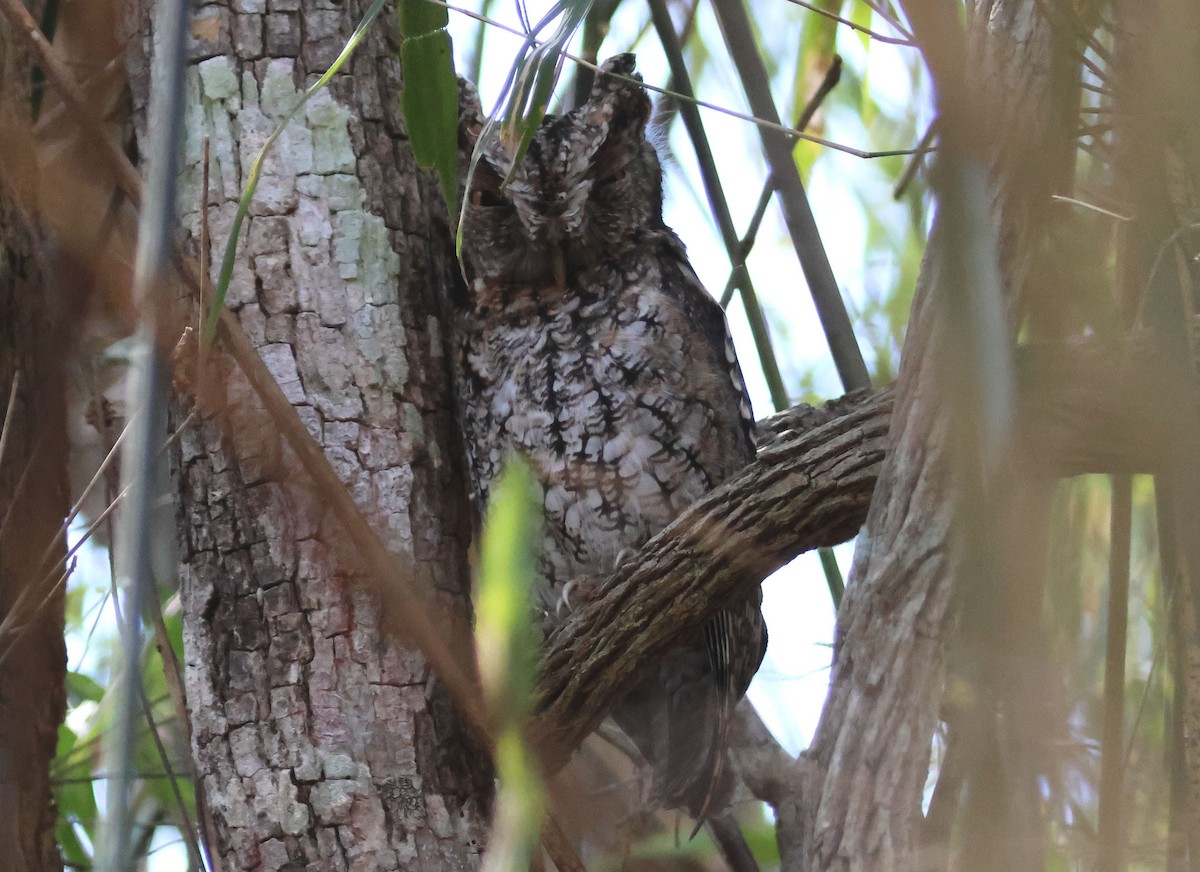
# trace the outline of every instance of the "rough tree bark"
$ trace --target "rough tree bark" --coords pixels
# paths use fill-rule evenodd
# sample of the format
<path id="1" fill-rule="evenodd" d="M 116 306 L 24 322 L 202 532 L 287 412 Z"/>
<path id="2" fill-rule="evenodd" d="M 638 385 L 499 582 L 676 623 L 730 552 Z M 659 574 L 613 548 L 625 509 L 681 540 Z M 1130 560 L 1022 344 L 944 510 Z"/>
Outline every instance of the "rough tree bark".
<path id="1" fill-rule="evenodd" d="M 597 725 L 608 707 L 644 665 L 742 591 L 745 580 L 769 574 L 805 551 L 850 540 L 864 523 L 885 455 L 896 394 L 892 388 L 854 393 L 817 407 L 800 405 L 758 422 L 758 459 L 690 509 L 636 553 L 606 582 L 603 595 L 582 605 L 549 637 L 538 689 L 542 709 L 533 729 L 546 762 L 555 766 Z M 1176 427 L 1138 428 L 1151 415 L 1163 416 L 1164 395 L 1158 376 L 1160 356 L 1144 343 L 1089 340 L 1050 346 L 1031 344 L 1017 350 L 1017 452 L 1037 458 L 1032 474 L 1045 481 L 1091 473 L 1147 473 L 1159 471 L 1181 450 Z M 751 791 L 775 806 L 790 792 L 778 777 Z"/>
<path id="2" fill-rule="evenodd" d="M 463 869 L 476 867 L 491 796 L 490 767 L 422 656 L 381 637 L 377 609 L 330 547 L 336 532 L 290 453 L 238 371 L 227 371 L 220 418 L 183 426 L 176 454 L 187 689 L 196 760 L 226 869 Z M 400 73 L 390 22 L 377 23 L 346 70 L 289 125 L 268 162 L 246 225 L 227 303 L 365 514 L 449 614 L 467 615 L 467 516 L 440 337 L 439 302 L 454 269 L 439 188 L 414 165 L 398 104 Z M 192 248 L 197 251 L 205 215 L 211 240 L 227 239 L 247 168 L 269 132 L 336 56 L 368 4 L 299 0 L 205 4 L 193 18 L 185 182 L 181 197 Z M 151 24 L 148 3 L 132 23 L 131 77 L 139 129 L 144 128 Z M 209 139 L 210 189 L 202 192 L 202 142 Z M 216 279 L 219 249 L 207 264 Z"/>
<path id="3" fill-rule="evenodd" d="M 228 864 L 288 868 L 316 862 L 356 868 L 388 868 L 420 860 L 429 869 L 471 864 L 486 817 L 487 766 L 461 735 L 456 717 L 419 655 L 396 650 L 380 639 L 373 609 L 350 578 L 335 575 L 319 498 L 287 480 L 290 454 L 268 427 L 237 372 L 229 371 L 223 424 L 184 429 L 179 456 L 189 688 L 196 756 Z M 465 612 L 463 500 L 440 350 L 437 291 L 452 270 L 435 187 L 417 173 L 403 140 L 393 46 L 378 29 L 334 88 L 291 125 L 259 188 L 228 303 L 368 516 L 459 613 Z M 926 274 L 914 313 L 891 445 L 842 616 L 831 700 L 804 767 L 804 789 L 779 801 L 780 838 L 786 868 L 908 868 L 914 853 L 914 826 L 940 690 L 951 580 L 944 418 L 927 354 L 938 275 Z M 212 142 L 211 237 L 226 237 L 246 167 L 270 128 L 333 57 L 360 10 L 307 0 L 204 6 L 194 25 L 190 183 L 183 202 L 200 204 L 199 142 L 204 135 Z M 994 3 L 1009 48 L 988 60 L 1010 71 L 1046 48 L 1032 3 Z M 562 667 L 573 687 L 548 690 L 546 698 L 566 706 L 543 720 L 548 733 L 593 725 L 603 705 L 571 709 L 596 687 Z M 858 494 L 880 451 L 841 469 L 829 446 L 817 452 L 834 474 L 850 471 Z M 145 42 L 135 42 L 133 70 L 139 113 L 146 102 Z M 569 658 L 573 634 L 592 621 L 581 613 L 558 638 L 560 657 Z M 1001 233 L 1008 265 L 1020 264 L 1025 241 Z M 197 204 L 185 219 L 195 243 L 202 211 Z M 595 665 L 594 677 L 614 667 L 612 661 Z M 606 593 L 592 613 L 617 601 Z"/>
<path id="4" fill-rule="evenodd" d="M 190 690 L 195 747 L 227 866 L 393 868 L 419 861 L 425 869 L 472 866 L 487 810 L 488 770 L 422 659 L 379 638 L 374 603 L 357 592 L 350 566 L 333 561 L 320 498 L 289 477 L 290 454 L 259 412 L 242 377 L 231 369 L 220 421 L 184 428 L 178 454 Z M 439 346 L 438 293 L 452 270 L 436 190 L 412 165 L 395 105 L 398 76 L 393 45 L 377 30 L 350 69 L 286 134 L 252 211 L 230 302 L 272 371 L 366 512 L 451 610 L 465 613 L 463 499 Z M 887 459 L 842 618 L 830 706 L 807 759 L 785 768 L 805 790 L 774 795 L 788 868 L 903 868 L 912 864 L 916 812 L 940 683 L 952 570 L 948 552 L 946 430 L 927 350 L 933 330 L 931 299 L 945 292 L 944 277 L 929 271 L 918 296 Z M 361 10 L 307 0 L 244 1 L 203 7 L 194 26 L 188 226 L 194 241 L 204 212 L 216 239 L 226 236 L 246 166 L 270 127 L 333 56 Z M 654 652 L 655 617 L 613 627 L 642 652 L 598 664 L 590 680 L 554 690 L 555 669 L 569 679 L 587 624 L 629 592 L 629 580 L 660 558 L 667 569 L 694 559 L 678 530 L 732 518 L 717 504 L 702 507 L 646 549 L 605 597 L 573 619 L 549 658 L 550 733 L 595 722 L 605 681 Z M 0 823 L 21 832 L 0 844 L 5 869 L 47 857 L 46 728 L 61 716 L 62 698 L 40 681 L 35 716 L 14 727 L 23 688 L 6 666 L 0 680 L 0 779 L 22 764 L 20 805 Z M 1022 130 L 1021 153 L 997 159 L 1001 195 L 1006 172 L 1045 145 L 1039 118 L 1048 36 L 1033 2 L 979 4 L 1001 36 L 984 43 L 981 65 L 1014 94 L 998 126 Z M 847 412 L 862 444 L 795 445 L 782 436 L 764 452 L 761 476 L 788 477 L 798 468 L 853 476 L 854 495 L 817 526 L 842 533 L 857 524 L 876 471 L 889 400 Z M 0 275 L 0 306 L 26 306 L 0 323 L 20 327 L 4 350 L 39 334 L 29 242 L 6 204 L 0 218 L 8 258 Z M 997 201 L 1007 285 L 1019 289 L 1037 222 L 1025 220 L 1048 180 L 1039 178 L 1017 197 Z M 30 403 L 52 456 L 61 457 L 61 407 L 53 367 L 0 358 L 0 377 L 21 365 L 37 376 L 38 396 L 23 384 L 14 421 Z M 24 544 L 51 536 L 65 508 L 62 489 L 50 486 L 15 513 Z M 1115 442 L 1050 465 L 1056 475 L 1140 461 L 1143 454 Z M 39 646 L 12 648 L 11 663 L 28 651 L 45 674 L 61 675 L 61 620 L 56 631 L 38 627 Z M 132 40 L 131 67 L 139 117 L 144 126 L 148 37 Z M 25 552 L 6 546 L 0 553 L 0 608 L 11 609 L 13 562 Z M 0 489 L 10 488 L 13 469 L 31 443 L 13 437 L 0 469 Z M 199 191 L 201 136 L 212 141 L 212 193 Z M 713 591 L 728 566 L 717 560 L 697 575 L 699 592 Z M 62 477 L 42 452 L 30 465 L 43 485 Z M 750 498 L 733 500 L 733 514 L 773 511 Z M 702 621 L 704 607 L 669 621 Z M 144 7 L 133 30 L 151 34 Z M 741 486 L 751 493 L 766 480 L 750 476 Z M 1030 71 L 1018 86 L 1006 72 Z M 1128 420 L 1136 403 L 1112 411 Z M 770 528 L 774 548 L 788 537 Z M 733 544 L 755 540 L 749 527 Z M 651 602 L 644 584 L 632 596 Z M 31 749 L 14 763 L 12 748 Z M 779 787 L 766 773 L 763 790 Z"/>
<path id="5" fill-rule="evenodd" d="M 918 860 L 918 825 L 933 733 L 938 721 L 948 639 L 953 630 L 951 603 L 958 566 L 950 545 L 953 521 L 951 423 L 955 412 L 941 371 L 947 335 L 967 325 L 944 323 L 953 296 L 971 293 L 944 265 L 956 218 L 939 213 L 928 247 L 905 343 L 889 446 L 839 615 L 829 698 L 806 758 L 808 775 L 799 795 L 778 810 L 780 846 L 785 868 L 817 870 L 913 870 Z M 973 4 L 969 61 L 955 72 L 982 71 L 965 94 L 990 109 L 986 157 L 991 163 L 995 218 L 1004 282 L 1010 294 L 1019 293 L 1041 226 L 1035 210 L 1044 208 L 1055 174 L 1021 175 L 1023 167 L 1045 166 L 1040 154 L 1059 153 L 1061 119 L 1049 97 L 1055 76 L 1054 35 L 1035 0 L 995 0 Z M 924 34 L 918 26 L 918 36 L 933 66 L 930 51 L 954 51 L 954 46 L 936 40 L 962 40 L 952 27 Z M 904 4 L 914 25 L 938 19 L 932 3 Z M 947 124 L 965 124 L 966 116 L 942 119 Z M 1001 83 L 994 92 L 978 87 L 978 83 Z M 965 110 L 968 104 L 949 102 L 951 110 Z"/>
<path id="6" fill-rule="evenodd" d="M 42 229 L 29 209 L 39 177 L 29 132 L 28 61 L 0 30 L 0 126 L 7 140 L 0 152 L 0 286 L 0 427 L 4 428 L 0 454 L 0 868 L 23 872 L 47 872 L 62 869 L 55 838 L 56 817 L 51 794 L 50 770 L 65 709 L 64 587 L 58 562 L 66 552 L 60 525 L 69 505 L 66 475 L 66 416 L 61 351 L 63 319 L 44 273 L 46 258 Z"/>

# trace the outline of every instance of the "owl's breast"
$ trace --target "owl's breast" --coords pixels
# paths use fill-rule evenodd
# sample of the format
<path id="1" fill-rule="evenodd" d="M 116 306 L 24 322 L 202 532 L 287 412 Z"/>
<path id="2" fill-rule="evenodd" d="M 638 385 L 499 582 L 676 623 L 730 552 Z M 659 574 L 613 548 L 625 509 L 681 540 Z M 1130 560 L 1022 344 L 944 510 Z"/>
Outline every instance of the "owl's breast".
<path id="1" fill-rule="evenodd" d="M 692 347 L 674 302 L 658 288 L 630 283 L 617 298 L 568 295 L 553 302 L 512 307 L 504 315 L 475 323 L 466 346 L 467 383 L 474 386 L 467 404 L 469 451 L 479 493 L 483 500 L 506 455 L 517 450 L 529 459 L 542 485 L 548 541 L 543 562 L 552 587 L 583 574 L 604 575 L 613 569 L 622 550 L 637 548 L 727 474 L 712 455 L 717 415 L 712 403 L 692 390 L 699 349 Z"/>

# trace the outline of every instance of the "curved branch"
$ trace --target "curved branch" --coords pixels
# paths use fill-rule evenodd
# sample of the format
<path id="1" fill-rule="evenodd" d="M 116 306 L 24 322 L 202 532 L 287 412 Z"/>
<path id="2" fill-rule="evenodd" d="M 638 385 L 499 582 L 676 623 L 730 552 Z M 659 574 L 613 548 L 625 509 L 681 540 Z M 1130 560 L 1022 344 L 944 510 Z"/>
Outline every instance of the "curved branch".
<path id="1" fill-rule="evenodd" d="M 849 540 L 863 524 L 886 448 L 895 393 L 890 389 L 857 391 L 818 407 L 800 405 L 758 422 L 759 450 L 756 462 L 694 505 L 650 542 L 610 579 L 599 598 L 581 605 L 549 635 L 538 689 L 540 714 L 532 731 L 550 771 L 558 768 L 643 668 L 699 626 L 747 585 L 756 583 L 803 552 Z M 1065 477 L 1092 472 L 1152 472 L 1173 449 L 1175 428 L 1162 416 L 1152 344 L 1137 339 L 1126 343 L 1090 341 L 1021 347 L 1017 354 L 1020 445 L 1048 478 Z M 1141 426 L 1155 408 L 1161 427 Z"/>
<path id="2" fill-rule="evenodd" d="M 600 723 L 609 707 L 647 662 L 659 657 L 736 595 L 808 549 L 840 543 L 855 535 L 865 516 L 884 451 L 892 406 L 891 392 L 881 390 L 841 401 L 850 411 L 823 416 L 822 410 L 784 412 L 778 427 L 767 427 L 773 438 L 746 469 L 688 509 L 677 521 L 650 541 L 633 560 L 614 575 L 601 597 L 578 608 L 549 635 L 539 690 L 539 716 L 532 731 L 549 769 L 558 769 L 572 749 Z M 811 429 L 789 429 L 787 416 L 801 424 L 829 417 Z"/>

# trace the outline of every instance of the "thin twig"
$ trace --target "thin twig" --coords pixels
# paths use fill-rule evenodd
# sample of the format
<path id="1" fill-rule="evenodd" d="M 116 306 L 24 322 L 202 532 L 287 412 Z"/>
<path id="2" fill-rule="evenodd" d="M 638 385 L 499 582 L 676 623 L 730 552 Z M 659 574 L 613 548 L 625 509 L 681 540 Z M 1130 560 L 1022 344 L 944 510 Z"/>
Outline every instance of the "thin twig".
<path id="1" fill-rule="evenodd" d="M 760 135 L 778 192 L 785 222 L 813 300 L 842 384 L 847 391 L 870 387 L 870 378 L 817 225 L 793 159 L 790 141 L 761 126 Z M 751 108 L 755 115 L 767 119 L 778 127 L 778 113 L 770 89 L 769 79 L 743 0 L 714 0 L 713 8 Z"/>
<path id="2" fill-rule="evenodd" d="M 678 105 L 694 149 L 706 193 L 723 242 L 732 263 L 737 264 L 738 237 L 737 233 L 719 177 L 715 161 L 701 118 L 694 104 L 685 100 Z M 761 365 L 776 410 L 790 405 L 778 364 L 766 319 L 748 273 L 743 270 L 738 274 L 743 303 Z M 686 94 L 693 91 L 679 40 L 665 0 L 650 0 L 652 20 L 668 59 L 674 88 Z"/>
<path id="3" fill-rule="evenodd" d="M 56 757 L 51 766 L 51 774 L 71 769 L 82 759 L 92 759 L 95 755 L 96 746 L 104 739 L 103 732 L 97 732 L 89 738 L 76 743 L 68 753 Z M 90 772 L 86 778 L 78 779 L 82 782 L 91 782 L 111 776 L 97 772 Z M 163 695 L 152 699 L 152 705 L 157 705 L 166 700 L 167 696 Z M 165 718 L 160 722 L 165 724 L 170 722 L 170 718 Z M 72 779 L 54 779 L 54 780 L 68 781 Z M 149 777 L 154 777 L 152 772 Z M 102 716 L 98 711 L 97 715 Z"/>
<path id="4" fill-rule="evenodd" d="M 916 148 L 905 165 L 893 189 L 893 196 L 897 201 L 902 197 L 908 186 L 912 181 L 926 154 L 934 150 L 932 144 L 936 135 L 937 119 L 935 118 L 927 127 Z"/>
<path id="5" fill-rule="evenodd" d="M 178 780 L 160 733 L 160 725 L 167 721 L 156 721 L 153 712 L 154 705 L 148 697 L 143 681 L 138 681 L 138 694 L 146 724 L 164 769 L 170 778 L 170 785 L 193 868 L 198 872 L 204 871 L 200 840 L 204 834 L 193 821 L 178 785 Z M 158 596 L 146 597 L 148 607 L 154 617 L 155 642 L 163 665 L 163 672 L 173 710 L 173 717 L 183 728 L 186 748 L 191 746 L 191 732 L 185 705 L 176 702 L 183 698 L 178 664 L 169 641 Z M 110 546 L 107 550 L 110 582 L 105 601 L 111 596 L 113 611 L 119 632 L 125 632 L 124 619 L 116 586 L 117 575 L 114 550 Z M 206 810 L 203 787 L 196 775 L 194 763 L 190 755 L 183 755 L 197 809 L 202 815 Z M 125 426 L 115 440 L 105 417 L 101 430 L 105 443 L 110 446 L 101 471 L 114 455 L 121 440 L 132 428 Z M 103 522 L 108 528 L 109 542 L 115 541 L 111 516 Z M 159 448 L 158 457 L 163 456 L 167 447 L 174 441 L 174 434 Z M 116 502 L 115 488 L 110 488 L 105 492 L 109 503 Z M 185 432 L 192 419 L 190 415 L 176 433 Z M 138 778 L 144 777 L 144 772 L 138 771 Z"/>
<path id="6" fill-rule="evenodd" d="M 762 189 L 755 209 L 746 231 L 739 242 L 734 266 L 720 299 L 721 305 L 726 306 L 731 299 L 733 290 L 736 286 L 739 271 L 745 269 L 746 261 L 754 244 L 763 219 L 775 190 L 774 175 L 768 177 Z M 843 61 L 839 55 L 835 55 L 834 59 L 813 96 L 808 102 L 797 121 L 796 129 L 805 129 L 825 98 L 837 84 L 840 79 Z M 778 406 L 776 411 L 782 410 Z"/>
<path id="7" fill-rule="evenodd" d="M 170 787 L 180 818 L 181 830 L 193 868 L 199 872 L 204 869 L 197 837 L 197 829 L 188 810 L 179 786 L 179 775 L 175 772 L 159 730 L 159 725 L 153 714 L 153 707 L 142 681 L 137 681 L 137 691 L 148 732 L 164 770 L 162 774 L 168 778 Z M 109 548 L 110 590 L 114 614 L 119 632 L 124 633 L 126 628 L 125 619 L 117 592 L 113 550 Z M 138 771 L 138 779 L 145 774 Z"/>
<path id="8" fill-rule="evenodd" d="M 1131 475 L 1123 474 L 1112 477 L 1111 484 L 1109 587 L 1106 632 L 1098 825 L 1099 843 L 1099 869 L 1103 872 L 1115 872 L 1120 868 L 1123 843 L 1121 822 L 1122 786 L 1125 768 L 1123 755 L 1125 708 L 1125 676 L 1129 597 L 1132 516 Z"/>
<path id="9" fill-rule="evenodd" d="M 910 47 L 915 47 L 911 39 L 886 36 L 838 15 L 802 0 L 787 0 L 792 3 L 862 33 L 879 42 Z"/>
<path id="10" fill-rule="evenodd" d="M 114 172 L 120 185 L 135 207 L 141 206 L 141 185 L 140 178 L 117 142 L 105 132 L 92 111 L 92 102 L 80 87 L 71 71 L 42 33 L 36 22 L 18 0 L 0 0 L 0 15 L 8 19 L 15 31 L 38 61 L 46 74 L 46 79 L 54 88 L 83 131 L 99 148 L 104 161 Z"/>
<path id="11" fill-rule="evenodd" d="M 20 382 L 21 371 L 19 369 L 14 372 L 2 428 L 0 428 L 0 467 L 2 467 L 10 434 L 12 430 L 12 424 Z"/>
<path id="12" fill-rule="evenodd" d="M 63 569 L 98 528 L 101 524 L 115 509 L 117 501 L 107 507 L 73 547 L 50 569 L 37 581 L 25 587 L 5 617 L 0 623 L 0 665 L 1 667 L 29 625 L 18 623 L 23 617 L 26 598 L 40 593 L 41 589 Z M 54 589 L 52 585 L 49 592 L 29 614 L 35 614 L 37 610 L 45 605 Z M 11 634 L 11 640 L 6 639 Z"/>
<path id="13" fill-rule="evenodd" d="M 901 149 L 878 151 L 865 151 L 784 126 L 780 123 L 737 111 L 726 107 L 637 80 L 628 79 L 650 91 L 702 107 L 755 125 L 795 139 L 801 139 L 864 159 L 868 159 L 911 154 L 912 149 Z M 473 11 L 442 0 L 427 0 L 430 2 L 517 36 L 523 37 L 527 36 L 517 29 Z M 578 56 L 563 51 L 562 57 L 599 73 L 599 67 Z M 621 75 L 609 74 L 618 79 L 626 79 Z M 539 40 L 531 40 L 535 44 L 540 44 Z"/>
<path id="14" fill-rule="evenodd" d="M 70 549 L 32 585 L 27 585 L 0 624 L 0 667 L 12 648 L 3 648 L 5 635 L 12 630 L 21 613 L 27 595 L 37 591 L 67 563 L 104 523 L 115 510 L 126 492 L 122 490 L 105 508 Z M 44 551 L 37 565 L 42 567 L 52 555 L 60 539 L 64 537 L 92 486 L 100 479 L 104 469 L 114 456 L 122 437 L 119 437 L 80 498 Z M 190 415 L 183 425 L 158 449 L 162 453 L 178 438 L 192 419 Z M 48 601 L 48 596 L 35 608 L 34 612 Z M 20 637 L 18 632 L 12 642 L 13 646 Z M 122 430 L 122 435 L 128 430 Z"/>
<path id="15" fill-rule="evenodd" d="M 23 617 L 32 618 L 40 608 L 50 600 L 66 582 L 77 566 L 77 560 L 71 559 L 66 567 L 47 591 L 42 603 L 28 614 L 24 616 L 16 610 L 16 606 L 9 612 L 0 628 L 0 646 L 6 635 L 11 635 L 12 641 L 8 648 L 0 653 L 0 666 L 2 666 L 6 657 L 15 647 L 17 643 L 34 624 L 21 622 Z M 22 598 L 18 598 L 17 605 L 21 604 Z"/>
<path id="16" fill-rule="evenodd" d="M 97 772 L 86 776 L 67 778 L 52 778 L 51 783 L 55 785 L 84 784 L 92 784 L 112 777 L 111 773 Z M 157 772 L 141 771 L 138 777 L 143 780 L 164 779 L 174 777 L 172 772 Z M 172 840 L 171 844 L 179 844 L 182 840 Z M 164 726 L 169 721 L 163 721 Z"/>
<path id="17" fill-rule="evenodd" d="M 1042 16 L 1054 26 L 1071 30 L 1074 37 L 1082 42 L 1095 53 L 1100 60 L 1111 68 L 1114 64 L 1112 54 L 1096 39 L 1095 33 L 1082 26 L 1082 22 L 1080 18 L 1069 11 L 1060 14 L 1057 4 L 1047 2 L 1047 0 L 1035 0 L 1035 4 Z"/>
<path id="18" fill-rule="evenodd" d="M 160 532 L 161 513 L 154 510 L 161 496 L 160 462 L 154 449 L 160 426 L 165 429 L 168 391 L 167 366 L 157 342 L 160 320 L 160 301 L 153 292 L 167 271 L 176 200 L 178 152 L 183 136 L 183 89 L 187 19 L 185 0 L 165 0 L 158 6 L 159 41 L 155 55 L 157 73 L 151 94 L 151 161 L 145 201 L 139 215 L 133 294 L 140 318 L 135 340 L 140 351 L 131 364 L 131 396 L 140 418 L 126 429 L 132 433 L 123 450 L 121 476 L 127 483 L 127 507 L 119 519 L 117 545 L 122 551 L 127 606 L 124 624 L 120 629 L 121 667 L 114 725 L 104 752 L 108 767 L 120 775 L 107 783 L 105 813 L 101 824 L 98 854 L 105 868 L 120 869 L 130 864 L 133 785 L 136 775 L 135 746 L 135 708 L 142 698 L 141 673 L 142 642 L 141 617 L 145 602 L 155 588 L 154 543 Z"/>
<path id="19" fill-rule="evenodd" d="M 913 41 L 913 36 L 911 30 L 903 25 L 895 11 L 889 2 L 886 8 L 876 0 L 864 0 L 862 1 L 886 22 L 886 23 L 910 41 Z"/>
<path id="20" fill-rule="evenodd" d="M 1123 222 L 1128 222 L 1133 220 L 1130 216 L 1126 216 L 1104 208 L 1095 204 L 1062 195 L 1052 194 L 1050 199 L 1054 201 L 1077 206 L 1087 209 Z"/>

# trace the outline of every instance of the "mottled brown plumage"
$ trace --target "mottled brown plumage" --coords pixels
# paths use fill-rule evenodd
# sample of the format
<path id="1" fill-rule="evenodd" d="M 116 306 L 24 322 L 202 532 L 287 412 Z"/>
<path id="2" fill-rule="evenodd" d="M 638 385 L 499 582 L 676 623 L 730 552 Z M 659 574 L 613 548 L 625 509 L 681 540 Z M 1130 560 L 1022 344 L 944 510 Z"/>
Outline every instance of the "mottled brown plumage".
<path id="1" fill-rule="evenodd" d="M 546 118 L 518 167 L 499 143 L 486 149 L 477 162 L 463 224 L 463 263 L 469 289 L 457 315 L 459 400 L 476 495 L 483 504 L 506 456 L 519 451 L 530 461 L 541 484 L 545 514 L 544 537 L 538 560 L 540 608 L 550 621 L 559 613 L 567 590 L 604 579 L 631 553 L 754 456 L 753 418 L 722 310 L 700 284 L 675 233 L 663 224 L 661 166 L 644 130 L 651 106 L 628 54 L 607 61 L 588 102 L 565 116 Z M 723 755 L 729 718 L 760 662 L 766 644 L 759 589 L 726 609 L 685 645 L 674 650 L 613 709 L 613 718 L 653 767 L 652 800 L 702 818 L 727 804 L 731 787 Z M 477 114 L 464 122 L 464 147 L 473 147 L 479 128 Z"/>

